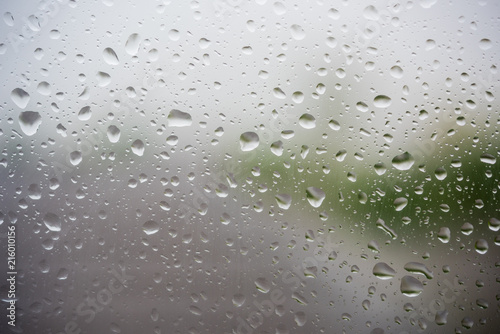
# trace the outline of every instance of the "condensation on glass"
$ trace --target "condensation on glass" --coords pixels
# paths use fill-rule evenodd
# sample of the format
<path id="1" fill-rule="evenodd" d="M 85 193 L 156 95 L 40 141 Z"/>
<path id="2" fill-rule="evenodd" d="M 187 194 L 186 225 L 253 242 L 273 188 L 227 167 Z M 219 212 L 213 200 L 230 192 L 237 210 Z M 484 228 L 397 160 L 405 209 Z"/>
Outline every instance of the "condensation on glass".
<path id="1" fill-rule="evenodd" d="M 1 333 L 239 333 L 492 333 L 498 331 L 500 244 L 499 180 L 500 122 L 498 95 L 500 4 L 493 0 L 337 1 L 210 0 L 204 1 L 77 1 L 71 0 L 3 1 L 0 22 L 0 71 L 2 79 L 0 115 L 0 220 L 2 260 Z"/>

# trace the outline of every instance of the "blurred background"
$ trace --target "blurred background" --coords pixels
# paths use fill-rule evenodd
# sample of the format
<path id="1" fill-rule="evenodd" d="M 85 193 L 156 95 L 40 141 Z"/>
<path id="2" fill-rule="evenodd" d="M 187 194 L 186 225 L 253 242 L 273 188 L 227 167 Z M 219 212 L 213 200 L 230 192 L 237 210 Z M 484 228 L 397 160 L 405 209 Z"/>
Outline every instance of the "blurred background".
<path id="1" fill-rule="evenodd" d="M 3 81 L 0 110 L 0 224 L 2 253 L 7 254 L 7 227 L 16 225 L 16 327 L 5 322 L 9 300 L 5 273 L 1 286 L 1 333 L 375 333 L 496 333 L 499 323 L 499 166 L 498 43 L 500 4 L 493 1 L 279 1 L 257 0 L 157 1 L 70 0 L 2 1 L 0 27 L 0 70 Z"/>

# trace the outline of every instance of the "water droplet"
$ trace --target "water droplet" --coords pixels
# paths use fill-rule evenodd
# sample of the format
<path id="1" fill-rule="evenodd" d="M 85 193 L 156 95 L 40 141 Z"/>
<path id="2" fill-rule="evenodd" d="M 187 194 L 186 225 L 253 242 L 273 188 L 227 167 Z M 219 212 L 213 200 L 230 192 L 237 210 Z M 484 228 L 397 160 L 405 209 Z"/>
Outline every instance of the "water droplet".
<path id="1" fill-rule="evenodd" d="M 292 201 L 292 197 L 290 195 L 286 194 L 279 194 L 275 196 L 275 198 L 279 207 L 282 209 L 287 210 L 290 206 Z"/>
<path id="2" fill-rule="evenodd" d="M 38 112 L 30 111 L 24 111 L 26 112 L 21 112 L 19 116 L 19 122 L 21 129 L 27 136 L 31 136 L 35 134 L 37 132 L 42 120 L 40 115 Z"/>
<path id="3" fill-rule="evenodd" d="M 325 198 L 326 197 L 325 192 L 318 188 L 314 187 L 308 187 L 306 190 L 306 197 L 311 206 L 315 207 L 316 208 L 320 206 Z"/>
<path id="4" fill-rule="evenodd" d="M 168 126 L 173 127 L 184 127 L 191 126 L 192 122 L 192 118 L 190 114 L 176 109 L 172 109 L 169 114 L 167 118 L 168 124 Z"/>
<path id="5" fill-rule="evenodd" d="M 338 122 L 335 120 L 330 120 L 328 124 L 330 128 L 336 131 L 340 130 L 340 126 L 339 122 Z"/>
<path id="6" fill-rule="evenodd" d="M 270 290 L 271 285 L 270 284 L 266 278 L 260 277 L 261 278 L 257 278 L 254 283 L 255 283 L 257 289 L 262 292 L 264 293 L 268 293 Z"/>
<path id="7" fill-rule="evenodd" d="M 361 101 L 356 104 L 357 111 L 358 110 L 362 112 L 367 112 L 369 109 L 368 105 L 365 103 Z"/>
<path id="8" fill-rule="evenodd" d="M 294 24 L 292 26 L 291 24 L 290 30 L 292 37 L 296 40 L 300 40 L 304 39 L 306 34 L 304 30 L 300 25 Z"/>
<path id="9" fill-rule="evenodd" d="M 372 5 L 370 5 L 366 7 L 365 8 L 363 11 L 363 17 L 368 20 L 370 20 L 377 21 L 380 17 L 380 16 L 377 9 Z"/>
<path id="10" fill-rule="evenodd" d="M 432 279 L 433 275 L 432 271 L 427 268 L 424 264 L 417 262 L 407 262 L 409 263 L 405 264 L 404 269 L 411 273 L 415 273 L 424 275 L 427 279 Z"/>
<path id="11" fill-rule="evenodd" d="M 75 166 L 81 163 L 82 159 L 82 153 L 79 151 L 74 151 L 69 154 L 70 162 L 73 166 Z"/>
<path id="12" fill-rule="evenodd" d="M 435 3 L 436 5 L 437 0 L 419 0 L 419 3 L 421 7 L 426 9 L 431 8 Z"/>
<path id="13" fill-rule="evenodd" d="M 304 94 L 302 92 L 298 91 L 297 91 L 292 94 L 292 99 L 295 103 L 299 104 L 303 102 L 304 100 Z"/>
<path id="14" fill-rule="evenodd" d="M 316 119 L 311 115 L 307 113 L 306 113 L 299 117 L 299 123 L 303 128 L 308 129 L 312 129 L 316 127 Z"/>
<path id="15" fill-rule="evenodd" d="M 201 38 L 199 41 L 199 45 L 201 49 L 206 49 L 211 45 L 211 41 L 205 38 Z"/>
<path id="16" fill-rule="evenodd" d="M 107 130 L 107 132 L 108 140 L 112 143 L 116 143 L 119 141 L 121 132 L 120 133 L 120 129 L 114 125 L 110 125 Z"/>
<path id="17" fill-rule="evenodd" d="M 305 313 L 301 311 L 295 313 L 294 318 L 295 321 L 298 326 L 301 327 L 305 325 L 307 321 L 307 318 Z"/>
<path id="18" fill-rule="evenodd" d="M 380 279 L 385 280 L 391 279 L 395 276 L 396 272 L 394 269 L 387 264 L 383 262 L 378 262 L 373 268 L 373 274 Z"/>
<path id="19" fill-rule="evenodd" d="M 273 9 L 276 15 L 281 15 L 285 14 L 287 10 L 286 9 L 285 5 L 281 2 L 275 2 L 273 5 Z"/>
<path id="20" fill-rule="evenodd" d="M 435 323 L 438 325 L 443 325 L 447 324 L 447 317 L 449 313 L 447 310 L 443 310 L 441 311 L 437 311 L 435 317 Z"/>
<path id="21" fill-rule="evenodd" d="M 232 299 L 233 304 L 237 307 L 242 307 L 245 302 L 246 298 L 243 294 L 239 293 L 238 293 L 234 295 Z"/>
<path id="22" fill-rule="evenodd" d="M 140 42 L 140 38 L 139 34 L 135 33 L 132 33 L 128 38 L 125 45 L 125 50 L 128 54 L 133 56 L 137 54 L 139 49 Z"/>
<path id="23" fill-rule="evenodd" d="M 447 177 L 447 173 L 445 169 L 442 167 L 440 167 L 435 170 L 435 175 L 438 180 L 443 180 Z"/>
<path id="24" fill-rule="evenodd" d="M 489 307 L 489 303 L 487 302 L 488 301 L 482 298 L 480 298 L 476 300 L 476 305 L 483 309 L 487 309 Z"/>
<path id="25" fill-rule="evenodd" d="M 496 163 L 496 158 L 492 155 L 485 153 L 480 156 L 480 161 L 487 164 L 492 164 L 492 165 Z"/>
<path id="26" fill-rule="evenodd" d="M 67 279 L 67 278 L 69 275 L 69 271 L 67 269 L 63 268 L 61 268 L 58 272 L 56 276 L 58 280 L 63 280 Z"/>
<path id="27" fill-rule="evenodd" d="M 404 197 L 400 197 L 400 198 L 395 199 L 393 204 L 396 211 L 401 211 L 406 207 L 408 203 L 408 199 Z"/>
<path id="28" fill-rule="evenodd" d="M 90 119 L 92 114 L 92 112 L 90 106 L 85 106 L 79 111 L 78 115 L 78 119 L 81 121 L 86 121 Z"/>
<path id="29" fill-rule="evenodd" d="M 387 168 L 385 164 L 381 162 L 379 163 L 377 163 L 374 165 L 375 171 L 378 175 L 384 175 L 387 170 Z"/>
<path id="30" fill-rule="evenodd" d="M 397 66 L 393 66 L 392 68 L 391 66 L 390 72 L 391 76 L 395 78 L 399 79 L 403 77 L 403 71 L 401 67 Z"/>
<path id="31" fill-rule="evenodd" d="M 277 156 L 281 156 L 283 153 L 283 145 L 282 141 L 277 141 L 271 144 L 271 152 Z"/>
<path id="32" fill-rule="evenodd" d="M 390 106 L 392 102 L 391 98 L 385 95 L 379 95 L 374 98 L 374 106 L 378 108 L 386 108 Z"/>
<path id="33" fill-rule="evenodd" d="M 254 132 L 246 132 L 240 135 L 240 147 L 242 151 L 251 151 L 258 147 L 259 145 L 259 136 Z"/>
<path id="34" fill-rule="evenodd" d="M 39 185 L 37 184 L 31 184 L 28 189 L 28 195 L 31 199 L 35 200 L 39 200 L 41 197 L 41 189 Z"/>
<path id="35" fill-rule="evenodd" d="M 451 235 L 450 229 L 446 227 L 441 227 L 437 235 L 439 240 L 444 243 L 448 243 L 450 241 Z"/>
<path id="36" fill-rule="evenodd" d="M 111 78 L 109 74 L 104 72 L 99 71 L 96 75 L 98 83 L 98 84 L 100 87 L 104 87 L 110 84 L 111 82 Z"/>
<path id="37" fill-rule="evenodd" d="M 179 31 L 175 29 L 171 29 L 168 33 L 168 37 L 170 40 L 175 41 L 179 40 L 180 36 L 180 32 Z"/>
<path id="38" fill-rule="evenodd" d="M 393 158 L 392 163 L 395 168 L 399 170 L 409 170 L 413 165 L 415 161 L 411 154 L 407 152 L 404 153 Z"/>
<path id="39" fill-rule="evenodd" d="M 139 139 L 137 139 L 132 143 L 131 148 L 133 153 L 139 156 L 142 156 L 144 153 L 145 147 L 143 142 Z"/>
<path id="40" fill-rule="evenodd" d="M 29 102 L 30 98 L 30 96 L 27 92 L 20 88 L 15 88 L 11 93 L 11 98 L 14 103 L 20 108 L 23 109 L 26 107 Z"/>
<path id="41" fill-rule="evenodd" d="M 423 290 L 423 284 L 417 279 L 411 276 L 404 276 L 401 280 L 400 291 L 406 296 L 411 297 L 415 297 L 419 295 Z"/>
<path id="42" fill-rule="evenodd" d="M 479 41 L 479 45 L 480 49 L 485 51 L 486 50 L 490 49 L 492 46 L 491 40 L 484 38 Z"/>
<path id="43" fill-rule="evenodd" d="M 152 220 L 148 220 L 150 221 L 146 221 L 143 225 L 143 231 L 148 235 L 154 234 L 158 232 L 160 227 L 158 223 Z"/>
<path id="44" fill-rule="evenodd" d="M 61 222 L 60 218 L 56 214 L 49 212 L 44 216 L 43 221 L 46 226 L 50 231 L 54 231 L 56 232 L 61 231 Z"/>
<path id="45" fill-rule="evenodd" d="M 48 82 L 42 81 L 37 86 L 37 92 L 42 95 L 47 96 L 49 96 L 51 93 L 51 86 Z"/>
<path id="46" fill-rule="evenodd" d="M 489 219 L 488 225 L 490 229 L 490 230 L 495 231 L 495 232 L 500 230 L 500 220 L 496 218 L 493 217 Z"/>
<path id="47" fill-rule="evenodd" d="M 284 99 L 286 98 L 286 94 L 280 89 L 282 88 L 276 87 L 273 90 L 273 94 L 276 98 L 280 99 Z"/>
<path id="48" fill-rule="evenodd" d="M 118 57 L 113 49 L 108 47 L 103 50 L 103 57 L 105 62 L 110 65 L 118 65 L 119 63 L 119 61 Z"/>
<path id="49" fill-rule="evenodd" d="M 481 254 L 485 254 L 488 250 L 489 246 L 486 240 L 482 239 L 478 239 L 475 244 L 475 248 L 478 253 Z"/>

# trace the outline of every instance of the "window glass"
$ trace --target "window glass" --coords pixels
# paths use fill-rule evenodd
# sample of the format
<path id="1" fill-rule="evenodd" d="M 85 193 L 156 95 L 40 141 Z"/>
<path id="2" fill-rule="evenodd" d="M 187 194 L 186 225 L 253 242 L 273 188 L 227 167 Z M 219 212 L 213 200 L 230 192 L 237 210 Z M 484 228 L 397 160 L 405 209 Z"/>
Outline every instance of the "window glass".
<path id="1" fill-rule="evenodd" d="M 162 1 L 72 0 L 16 1 L 2 1 L 0 24 L 0 75 L 3 80 L 0 103 L 0 221 L 3 277 L 1 284 L 1 333 L 278 333 L 494 333 L 498 328 L 500 245 L 499 179 L 500 125 L 498 86 L 500 3 L 492 0 L 339 1 L 257 0 Z"/>

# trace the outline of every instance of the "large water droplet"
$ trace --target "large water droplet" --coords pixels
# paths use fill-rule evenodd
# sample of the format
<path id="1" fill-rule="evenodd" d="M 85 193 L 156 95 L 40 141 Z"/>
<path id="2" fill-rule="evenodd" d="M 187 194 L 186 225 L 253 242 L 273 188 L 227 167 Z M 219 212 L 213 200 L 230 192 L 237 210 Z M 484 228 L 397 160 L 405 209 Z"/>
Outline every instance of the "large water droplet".
<path id="1" fill-rule="evenodd" d="M 138 50 L 139 50 L 140 38 L 139 34 L 135 33 L 132 33 L 128 38 L 125 45 L 125 50 L 128 54 L 133 56 L 137 54 Z"/>
<path id="2" fill-rule="evenodd" d="M 408 199 L 404 197 L 400 197 L 400 198 L 395 199 L 393 204 L 396 211 L 401 211 L 406 207 L 408 203 Z"/>
<path id="3" fill-rule="evenodd" d="M 439 240 L 444 243 L 448 243 L 450 241 L 451 235 L 450 229 L 447 227 L 441 227 L 437 235 Z"/>
<path id="4" fill-rule="evenodd" d="M 291 24 L 290 30 L 292 37 L 296 40 L 300 40 L 304 39 L 306 34 L 304 30 L 300 25 L 294 24 L 292 26 Z"/>
<path id="5" fill-rule="evenodd" d="M 391 76 L 398 79 L 403 77 L 403 72 L 402 68 L 396 65 L 396 66 L 391 67 L 390 72 Z"/>
<path id="6" fill-rule="evenodd" d="M 103 50 L 103 57 L 105 62 L 110 65 L 118 65 L 119 63 L 119 61 L 118 57 L 113 49 L 108 47 Z"/>
<path id="7" fill-rule="evenodd" d="M 69 158 L 70 156 L 70 163 L 75 166 L 81 163 L 82 159 L 82 153 L 79 151 L 73 151 L 72 153 L 71 151 Z"/>
<path id="8" fill-rule="evenodd" d="M 290 195 L 286 194 L 279 194 L 275 196 L 275 198 L 279 207 L 282 209 L 288 209 L 290 206 L 292 201 L 292 197 Z"/>
<path id="9" fill-rule="evenodd" d="M 314 187 L 308 187 L 306 190 L 306 197 L 311 206 L 315 207 L 316 208 L 320 206 L 325 198 L 326 197 L 325 192 L 318 188 Z"/>
<path id="10" fill-rule="evenodd" d="M 394 269 L 387 264 L 383 262 L 378 262 L 373 268 L 373 274 L 380 279 L 385 280 L 393 278 L 395 276 L 396 272 Z"/>
<path id="11" fill-rule="evenodd" d="M 479 43 L 479 46 L 481 50 L 487 50 L 491 48 L 492 46 L 491 40 L 484 38 L 485 39 L 481 39 Z"/>
<path id="12" fill-rule="evenodd" d="M 246 132 L 240 135 L 240 146 L 242 151 L 251 151 L 259 146 L 259 136 L 254 132 Z"/>
<path id="13" fill-rule="evenodd" d="M 475 246 L 476 251 L 480 254 L 485 254 L 488 250 L 489 246 L 487 241 L 483 239 L 480 239 L 476 241 Z"/>
<path id="14" fill-rule="evenodd" d="M 50 231 L 54 231 L 57 232 L 61 230 L 61 222 L 59 216 L 56 215 L 56 214 L 49 212 L 44 216 L 43 221 L 46 226 Z"/>
<path id="15" fill-rule="evenodd" d="M 404 153 L 393 158 L 392 163 L 395 168 L 399 170 L 408 170 L 411 168 L 415 161 L 411 154 L 407 152 Z"/>
<path id="16" fill-rule="evenodd" d="M 146 221 L 143 225 L 143 231 L 148 235 L 154 234 L 158 232 L 159 230 L 159 224 L 156 222 L 152 220 L 148 220 L 150 221 Z"/>
<path id="17" fill-rule="evenodd" d="M 141 156 L 144 154 L 145 146 L 141 139 L 137 139 L 132 143 L 131 148 L 133 153 L 139 156 Z"/>
<path id="18" fill-rule="evenodd" d="M 316 121 L 315 117 L 307 113 L 304 113 L 299 119 L 299 123 L 303 128 L 308 129 L 312 129 L 316 127 Z"/>
<path id="19" fill-rule="evenodd" d="M 78 115 L 78 119 L 81 121 L 86 121 L 90 119 L 92 114 L 92 112 L 90 106 L 85 106 L 79 111 Z"/>
<path id="20" fill-rule="evenodd" d="M 30 99 L 30 95 L 27 92 L 20 88 L 15 88 L 11 93 L 11 98 L 12 100 L 19 108 L 24 109 L 27 105 Z"/>
<path id="21" fill-rule="evenodd" d="M 107 130 L 107 134 L 108 138 L 111 143 L 115 143 L 119 141 L 121 132 L 120 133 L 120 129 L 114 125 L 110 125 Z"/>
<path id="22" fill-rule="evenodd" d="M 445 325 L 447 322 L 447 317 L 449 313 L 447 310 L 443 310 L 441 311 L 437 311 L 435 317 L 435 322 L 436 324 L 442 326 L 440 325 Z"/>
<path id="23" fill-rule="evenodd" d="M 374 106 L 378 108 L 386 108 L 390 106 L 392 102 L 391 98 L 385 95 L 379 95 L 374 98 Z"/>
<path id="24" fill-rule="evenodd" d="M 246 298 L 243 294 L 239 293 L 238 293 L 234 295 L 232 299 L 233 305 L 235 305 L 237 307 L 241 307 L 245 302 Z"/>
<path id="25" fill-rule="evenodd" d="M 190 114 L 176 109 L 172 109 L 169 114 L 167 118 L 168 124 L 168 126 L 173 127 L 186 127 L 191 125 L 192 123 L 192 118 Z"/>
<path id="26" fill-rule="evenodd" d="M 492 164 L 492 165 L 496 163 L 496 159 L 493 155 L 485 153 L 480 156 L 480 161 L 487 164 Z"/>
<path id="27" fill-rule="evenodd" d="M 280 99 L 284 99 L 286 98 L 286 94 L 280 89 L 282 88 L 276 87 L 273 90 L 273 94 L 276 98 Z"/>
<path id="28" fill-rule="evenodd" d="M 423 284 L 417 279 L 411 276 L 404 276 L 401 280 L 401 284 L 400 289 L 403 294 L 409 297 L 415 297 L 419 295 L 423 290 Z"/>
<path id="29" fill-rule="evenodd" d="M 268 280 L 262 277 L 258 278 L 257 278 L 254 283 L 255 283 L 257 289 L 262 292 L 265 293 L 269 292 L 271 286 Z"/>
<path id="30" fill-rule="evenodd" d="M 40 115 L 38 112 L 32 111 L 24 111 L 26 112 L 21 112 L 19 116 L 19 122 L 21 129 L 27 136 L 31 136 L 35 134 L 37 131 L 40 125 L 42 120 Z"/>
<path id="31" fill-rule="evenodd" d="M 427 268 L 424 264 L 417 262 L 407 262 L 409 263 L 405 264 L 404 269 L 408 271 L 408 272 L 420 274 L 425 275 L 427 279 L 432 279 L 433 275 L 432 271 Z"/>

